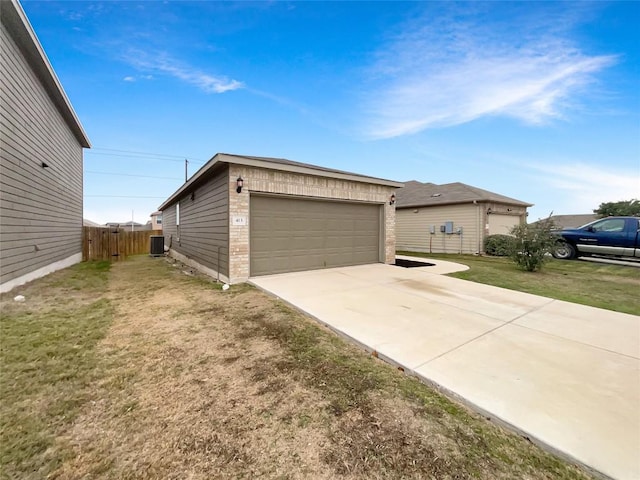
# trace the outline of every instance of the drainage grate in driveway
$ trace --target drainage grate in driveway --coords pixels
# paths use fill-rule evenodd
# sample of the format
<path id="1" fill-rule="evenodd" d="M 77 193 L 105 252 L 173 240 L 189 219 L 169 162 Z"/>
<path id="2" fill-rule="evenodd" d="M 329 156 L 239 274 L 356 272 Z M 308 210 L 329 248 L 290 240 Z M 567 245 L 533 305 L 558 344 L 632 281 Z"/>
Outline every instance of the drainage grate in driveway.
<path id="1" fill-rule="evenodd" d="M 423 267 L 434 266 L 435 264 L 404 259 L 396 259 L 394 265 L 397 266 L 405 268 L 410 268 Z"/>

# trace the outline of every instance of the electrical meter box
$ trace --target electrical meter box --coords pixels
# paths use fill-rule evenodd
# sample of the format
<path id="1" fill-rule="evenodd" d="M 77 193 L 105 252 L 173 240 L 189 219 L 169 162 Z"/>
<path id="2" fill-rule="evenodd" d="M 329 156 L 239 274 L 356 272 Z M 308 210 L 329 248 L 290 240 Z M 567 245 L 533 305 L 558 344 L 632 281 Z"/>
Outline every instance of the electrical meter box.
<path id="1" fill-rule="evenodd" d="M 434 225 L 430 225 L 429 230 L 430 234 L 435 234 L 436 232 L 436 226 Z"/>
<path id="2" fill-rule="evenodd" d="M 444 233 L 447 234 L 453 234 L 453 222 L 451 221 L 446 221 L 444 225 L 445 228 Z"/>

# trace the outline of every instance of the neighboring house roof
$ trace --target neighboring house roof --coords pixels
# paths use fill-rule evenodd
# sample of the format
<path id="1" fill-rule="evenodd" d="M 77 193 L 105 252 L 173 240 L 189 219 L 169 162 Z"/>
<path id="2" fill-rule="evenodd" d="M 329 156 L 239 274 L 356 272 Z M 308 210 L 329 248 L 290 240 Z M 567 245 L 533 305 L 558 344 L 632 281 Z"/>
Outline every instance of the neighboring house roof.
<path id="1" fill-rule="evenodd" d="M 157 211 L 150 214 L 151 217 L 156 216 L 162 215 L 162 211 Z"/>
<path id="2" fill-rule="evenodd" d="M 90 148 L 91 146 L 87 136 L 62 86 L 49 61 L 23 9 L 17 0 L 2 1 L 0 3 L 0 15 L 2 19 L 2 23 L 6 25 L 14 40 L 18 45 L 28 62 L 71 130 L 82 147 Z"/>
<path id="3" fill-rule="evenodd" d="M 235 164 L 281 171 L 319 176 L 381 185 L 399 188 L 403 186 L 402 183 L 339 170 L 331 169 L 315 165 L 292 161 L 287 159 L 238 155 L 222 153 L 217 153 L 184 184 L 159 207 L 159 210 L 163 210 L 183 194 L 189 191 L 191 186 L 207 173 L 216 169 L 221 165 L 230 164 Z"/>
<path id="4" fill-rule="evenodd" d="M 576 214 L 574 215 L 552 215 L 550 219 L 555 227 L 559 229 L 572 228 L 576 228 L 591 222 L 599 218 L 596 214 Z M 537 223 L 543 221 L 547 221 L 547 219 L 540 219 L 537 221 L 531 223 Z"/>
<path id="5" fill-rule="evenodd" d="M 416 181 L 409 181 L 404 183 L 404 188 L 400 188 L 396 193 L 396 208 L 431 206 L 477 202 L 492 202 L 518 206 L 530 207 L 532 204 L 498 194 L 462 183 L 458 182 L 439 185 L 432 183 L 423 183 Z"/>
<path id="6" fill-rule="evenodd" d="M 101 225 L 95 222 L 83 218 L 83 226 L 88 227 L 93 227 L 106 228 L 106 226 L 105 225 Z"/>
<path id="7" fill-rule="evenodd" d="M 142 224 L 137 222 L 127 221 L 129 222 L 121 222 L 123 223 L 117 222 L 107 222 L 107 224 L 105 225 L 112 226 L 116 226 L 125 227 L 129 226 L 129 227 L 133 225 L 134 227 L 138 226 L 142 226 Z"/>

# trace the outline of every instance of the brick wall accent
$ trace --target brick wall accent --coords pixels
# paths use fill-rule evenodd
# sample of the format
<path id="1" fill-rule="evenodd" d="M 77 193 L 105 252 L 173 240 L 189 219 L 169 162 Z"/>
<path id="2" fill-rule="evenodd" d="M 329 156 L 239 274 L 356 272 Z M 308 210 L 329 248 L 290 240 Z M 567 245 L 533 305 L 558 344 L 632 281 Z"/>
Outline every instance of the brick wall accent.
<path id="1" fill-rule="evenodd" d="M 235 165 L 230 165 L 228 187 L 229 201 L 229 279 L 232 284 L 246 281 L 249 277 L 249 189 L 245 187 L 247 183 L 245 179 L 245 186 L 241 193 L 237 193 L 237 177 L 245 178 L 246 174 L 243 169 L 238 169 Z M 236 219 L 244 219 L 244 224 L 236 224 Z"/>
<path id="2" fill-rule="evenodd" d="M 247 280 L 249 276 L 249 203 L 251 193 L 271 193 L 330 199 L 374 202 L 384 204 L 384 226 L 385 242 L 384 249 L 385 263 L 393 263 L 395 259 L 395 205 L 389 205 L 389 198 L 396 188 L 366 183 L 244 166 L 230 164 L 229 169 L 229 236 L 229 252 L 230 256 L 229 275 L 231 283 L 239 283 Z M 244 179 L 244 186 L 240 195 L 236 191 L 236 183 L 238 176 Z M 241 222 L 242 217 L 246 219 L 246 224 L 241 225 L 234 222 Z"/>

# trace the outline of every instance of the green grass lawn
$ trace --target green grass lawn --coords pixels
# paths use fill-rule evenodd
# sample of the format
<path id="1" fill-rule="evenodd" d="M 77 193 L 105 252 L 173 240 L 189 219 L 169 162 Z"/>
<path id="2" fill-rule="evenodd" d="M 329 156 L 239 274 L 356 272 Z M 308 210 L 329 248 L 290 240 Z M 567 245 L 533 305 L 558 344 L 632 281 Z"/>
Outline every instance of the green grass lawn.
<path id="1" fill-rule="evenodd" d="M 112 317 L 110 302 L 104 298 L 110 262 L 93 262 L 80 264 L 68 269 L 55 273 L 21 288 L 21 292 L 27 299 L 25 303 L 4 302 L 0 314 L 0 391 L 2 398 L 0 409 L 0 478 L 45 478 L 60 465 L 68 451 L 64 446 L 54 447 L 59 441 L 58 436 L 74 419 L 80 408 L 90 400 L 92 395 L 92 384 L 99 376 L 96 346 L 106 333 Z"/>
<path id="2" fill-rule="evenodd" d="M 537 272 L 528 272 L 520 270 L 508 258 L 498 257 L 452 254 L 434 254 L 401 251 L 397 254 L 445 260 L 460 263 L 471 267 L 467 271 L 449 274 L 453 277 L 524 292 L 570 302 L 632 314 L 640 315 L 640 268 L 583 261 L 567 261 L 551 259 L 544 265 L 542 270 Z"/>

